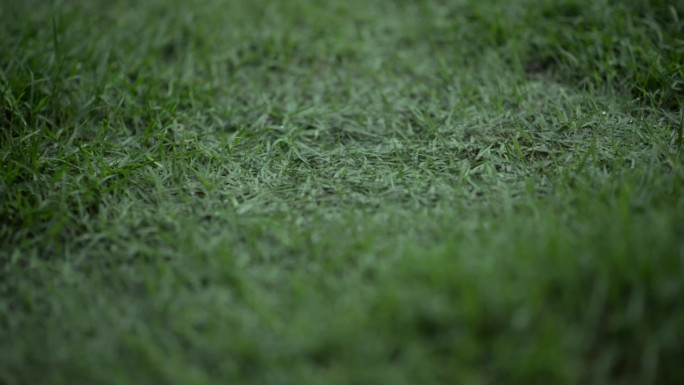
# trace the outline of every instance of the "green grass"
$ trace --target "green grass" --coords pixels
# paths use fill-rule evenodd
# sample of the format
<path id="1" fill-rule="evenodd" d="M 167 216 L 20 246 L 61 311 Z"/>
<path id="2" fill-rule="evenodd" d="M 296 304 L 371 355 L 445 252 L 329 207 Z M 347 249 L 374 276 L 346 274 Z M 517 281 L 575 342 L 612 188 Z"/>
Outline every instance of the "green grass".
<path id="1" fill-rule="evenodd" d="M 684 7 L 668 1 L 609 0 L 349 1 L 52 1 L 0 2 L 0 384 L 684 384 L 684 59 Z"/>

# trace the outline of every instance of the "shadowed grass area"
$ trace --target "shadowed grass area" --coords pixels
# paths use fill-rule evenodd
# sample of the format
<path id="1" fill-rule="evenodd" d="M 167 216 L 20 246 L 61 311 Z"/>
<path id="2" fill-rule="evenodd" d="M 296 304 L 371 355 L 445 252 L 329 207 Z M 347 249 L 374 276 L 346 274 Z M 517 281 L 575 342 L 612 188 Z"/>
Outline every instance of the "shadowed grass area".
<path id="1" fill-rule="evenodd" d="M 684 354 L 684 197 L 684 110 L 684 8 L 664 1 L 375 1 L 217 1 L 29 1 L 0 3 L 0 298 L 0 384 L 146 383 L 181 384 L 247 383 L 264 384 L 442 384 L 684 384 L 680 363 Z"/>

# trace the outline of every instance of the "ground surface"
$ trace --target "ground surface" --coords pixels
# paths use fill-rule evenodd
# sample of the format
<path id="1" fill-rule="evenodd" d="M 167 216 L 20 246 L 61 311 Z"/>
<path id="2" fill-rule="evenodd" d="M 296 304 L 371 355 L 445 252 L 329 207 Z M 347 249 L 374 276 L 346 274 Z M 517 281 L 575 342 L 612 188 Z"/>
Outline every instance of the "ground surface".
<path id="1" fill-rule="evenodd" d="M 684 384 L 684 165 L 682 135 L 684 120 L 684 7 L 665 1 L 425 1 L 357 0 L 333 1 L 42 1 L 0 2 L 0 384 Z"/>

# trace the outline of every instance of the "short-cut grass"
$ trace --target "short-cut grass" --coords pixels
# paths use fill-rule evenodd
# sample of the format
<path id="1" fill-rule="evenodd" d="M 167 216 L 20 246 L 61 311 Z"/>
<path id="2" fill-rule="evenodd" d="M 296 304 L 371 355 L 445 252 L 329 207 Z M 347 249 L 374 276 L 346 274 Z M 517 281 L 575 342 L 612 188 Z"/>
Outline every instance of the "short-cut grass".
<path id="1" fill-rule="evenodd" d="M 658 0 L 373 1 L 65 0 L 0 1 L 0 384 L 298 384 L 684 384 L 684 3 Z"/>

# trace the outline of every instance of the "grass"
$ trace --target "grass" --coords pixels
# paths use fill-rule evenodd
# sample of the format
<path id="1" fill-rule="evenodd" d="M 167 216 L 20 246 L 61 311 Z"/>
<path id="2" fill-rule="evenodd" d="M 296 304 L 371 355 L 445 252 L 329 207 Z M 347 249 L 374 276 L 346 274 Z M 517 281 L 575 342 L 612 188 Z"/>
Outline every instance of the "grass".
<path id="1" fill-rule="evenodd" d="M 227 383 L 282 384 L 679 384 L 684 383 L 684 194 L 684 66 L 684 7 L 665 1 L 418 1 L 214 1 L 28 1 L 0 3 L 0 308 L 0 384 L 210 384 Z"/>

